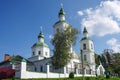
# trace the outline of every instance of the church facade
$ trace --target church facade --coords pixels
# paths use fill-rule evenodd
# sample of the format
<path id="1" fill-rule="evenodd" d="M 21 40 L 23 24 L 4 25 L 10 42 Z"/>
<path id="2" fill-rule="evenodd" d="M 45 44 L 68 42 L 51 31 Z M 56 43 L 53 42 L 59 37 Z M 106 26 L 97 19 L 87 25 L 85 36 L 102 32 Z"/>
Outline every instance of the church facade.
<path id="1" fill-rule="evenodd" d="M 81 54 L 83 55 L 79 55 L 72 49 L 72 45 L 71 48 L 70 54 L 72 57 L 70 61 L 67 65 L 60 69 L 56 69 L 52 64 L 52 56 L 50 56 L 50 49 L 48 45 L 44 42 L 44 35 L 41 29 L 40 32 L 38 36 L 38 42 L 32 45 L 31 49 L 32 49 L 31 57 L 30 57 L 27 59 L 24 58 L 20 56 L 13 56 L 6 60 L 0 63 L 0 68 L 11 68 L 16 70 L 15 77 L 22 78 L 55 78 L 64 77 L 68 77 L 70 72 L 74 72 L 75 76 L 82 76 L 84 74 L 86 76 L 95 76 L 96 74 L 101 75 L 105 74 L 104 73 L 104 69 L 101 64 L 97 69 L 96 66 L 95 61 L 95 57 L 94 44 L 92 39 L 90 39 L 88 32 L 86 27 L 84 27 L 83 33 L 84 37 L 81 39 L 80 44 Z M 54 29 L 54 35 L 57 31 L 57 30 L 61 31 L 70 26 L 70 24 L 66 22 L 65 16 L 65 12 L 64 12 L 63 8 L 61 8 L 58 15 L 59 19 L 54 25 L 53 27 Z M 60 72 L 62 73 L 59 73 Z"/>

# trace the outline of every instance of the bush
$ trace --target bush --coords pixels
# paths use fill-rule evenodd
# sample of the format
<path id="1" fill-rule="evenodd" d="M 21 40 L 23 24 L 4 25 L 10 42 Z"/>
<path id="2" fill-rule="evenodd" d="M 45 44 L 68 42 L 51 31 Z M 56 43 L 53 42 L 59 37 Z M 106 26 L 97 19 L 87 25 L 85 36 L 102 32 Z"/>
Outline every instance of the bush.
<path id="1" fill-rule="evenodd" d="M 71 72 L 70 71 L 69 78 L 74 78 L 74 74 L 75 73 Z"/>
<path id="2" fill-rule="evenodd" d="M 86 77 L 86 79 L 84 80 L 90 80 L 90 77 Z"/>

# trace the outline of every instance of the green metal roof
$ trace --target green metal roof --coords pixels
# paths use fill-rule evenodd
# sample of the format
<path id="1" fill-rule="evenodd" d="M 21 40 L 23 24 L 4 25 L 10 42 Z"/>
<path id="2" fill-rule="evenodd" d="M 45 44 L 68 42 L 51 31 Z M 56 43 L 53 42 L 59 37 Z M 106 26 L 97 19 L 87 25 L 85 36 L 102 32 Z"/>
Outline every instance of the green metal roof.
<path id="1" fill-rule="evenodd" d="M 11 56 L 9 60 L 1 62 L 0 61 L 0 65 L 3 65 L 7 63 L 11 63 L 10 62 L 15 65 L 18 64 L 20 64 L 23 59 L 25 59 L 28 65 L 32 65 L 33 63 L 22 57 L 18 55 L 16 56 Z"/>
<path id="2" fill-rule="evenodd" d="M 39 43 L 35 43 L 32 47 L 40 46 L 43 47 L 48 47 L 48 45 L 46 43 L 42 42 L 37 42 Z"/>
<path id="3" fill-rule="evenodd" d="M 40 32 L 38 36 L 38 38 L 44 38 L 44 36 L 42 32 Z"/>

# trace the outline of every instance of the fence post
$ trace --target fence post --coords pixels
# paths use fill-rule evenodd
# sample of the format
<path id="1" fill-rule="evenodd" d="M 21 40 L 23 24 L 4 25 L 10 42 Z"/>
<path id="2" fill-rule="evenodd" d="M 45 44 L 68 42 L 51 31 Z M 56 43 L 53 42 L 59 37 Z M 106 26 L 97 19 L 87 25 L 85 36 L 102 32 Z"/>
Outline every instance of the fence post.
<path id="1" fill-rule="evenodd" d="M 66 67 L 64 67 L 64 77 L 68 77 L 66 75 Z"/>
<path id="2" fill-rule="evenodd" d="M 26 60 L 23 58 L 21 62 L 21 78 L 25 78 L 26 76 L 25 77 L 26 71 Z"/>
<path id="3" fill-rule="evenodd" d="M 84 75 L 86 75 L 86 69 L 84 67 Z"/>
<path id="4" fill-rule="evenodd" d="M 47 65 L 47 78 L 49 78 L 49 66 L 50 68 L 49 63 L 45 64 Z"/>

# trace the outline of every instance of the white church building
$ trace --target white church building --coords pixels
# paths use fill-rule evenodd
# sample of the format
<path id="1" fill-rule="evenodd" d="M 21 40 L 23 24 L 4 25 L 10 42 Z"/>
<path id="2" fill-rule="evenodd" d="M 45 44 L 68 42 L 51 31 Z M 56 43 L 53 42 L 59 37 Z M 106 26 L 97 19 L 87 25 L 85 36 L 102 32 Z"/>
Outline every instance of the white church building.
<path id="1" fill-rule="evenodd" d="M 71 46 L 71 51 L 70 53 L 72 57 L 70 61 L 67 65 L 60 69 L 56 69 L 52 64 L 52 59 L 50 55 L 50 48 L 44 41 L 44 35 L 41 29 L 40 32 L 38 36 L 38 42 L 32 45 L 31 50 L 32 48 L 31 56 L 27 59 L 23 58 L 24 56 L 22 57 L 18 55 L 16 56 L 9 57 L 9 55 L 5 56 L 5 59 L 7 56 L 7 59 L 6 59 L 0 63 L 0 68 L 10 68 L 15 69 L 15 77 L 20 78 L 57 78 L 61 77 L 61 78 L 65 77 L 69 77 L 69 73 L 72 72 L 74 72 L 75 76 L 82 76 L 84 72 L 85 77 L 86 76 L 96 76 L 96 74 L 99 75 L 103 75 L 105 70 L 104 69 L 102 65 L 101 65 L 97 68 L 96 69 L 95 57 L 94 44 L 92 39 L 90 39 L 88 32 L 86 27 L 84 27 L 83 32 L 83 37 L 80 41 L 80 48 L 82 55 L 77 54 L 74 50 L 73 51 Z M 71 25 L 70 24 L 66 22 L 65 16 L 65 12 L 64 12 L 63 8 L 61 8 L 58 15 L 59 15 L 59 20 L 55 23 L 53 27 L 54 29 L 54 34 L 55 34 L 57 30 L 64 30 L 67 26 Z M 82 62 L 83 62 L 83 66 L 82 67 Z M 81 59 L 81 55 L 82 57 L 83 59 Z M 61 73 L 58 72 L 61 71 Z M 84 60 L 82 61 L 80 60 Z"/>

